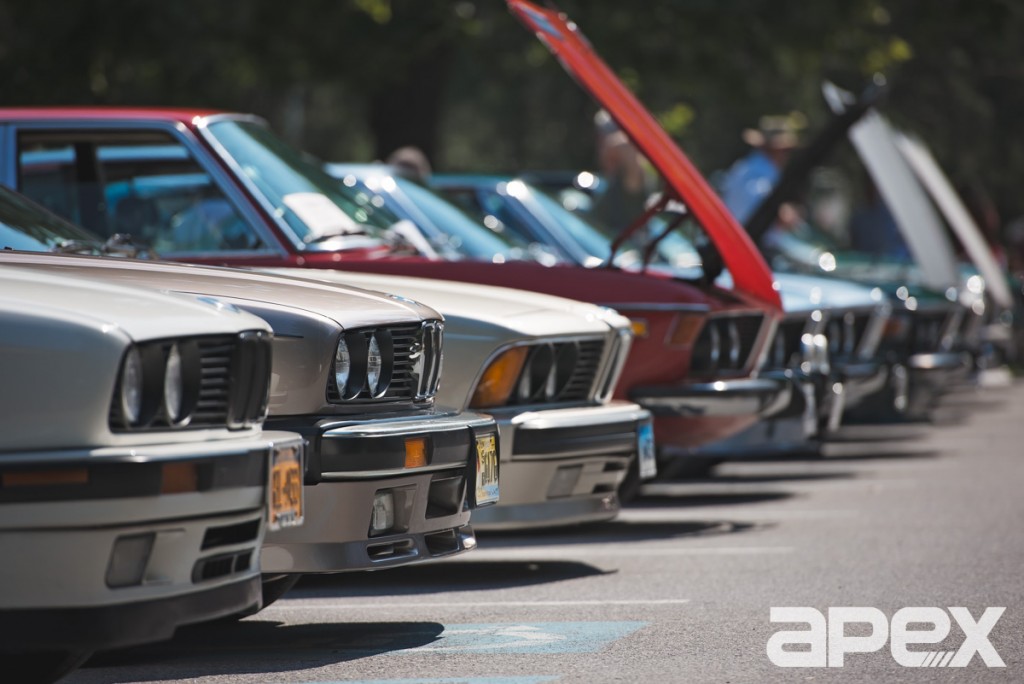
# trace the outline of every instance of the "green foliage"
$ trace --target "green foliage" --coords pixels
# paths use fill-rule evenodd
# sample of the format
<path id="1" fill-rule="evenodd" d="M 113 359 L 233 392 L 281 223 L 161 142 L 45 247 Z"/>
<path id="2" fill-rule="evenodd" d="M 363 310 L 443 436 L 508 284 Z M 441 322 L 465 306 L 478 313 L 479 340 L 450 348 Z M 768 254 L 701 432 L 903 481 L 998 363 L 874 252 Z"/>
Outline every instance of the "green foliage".
<path id="1" fill-rule="evenodd" d="M 294 141 L 322 157 L 342 160 L 381 157 L 397 144 L 421 144 L 441 168 L 488 171 L 593 166 L 594 160 L 592 117 L 595 109 L 544 48 L 510 16 L 501 0 L 314 0 L 285 4 L 263 0 L 239 2 L 120 0 L 80 0 L 59 5 L 0 0 L 0 101 L 6 105 L 96 103 L 198 106 L 253 111 L 266 117 Z M 737 134 L 763 114 L 802 110 L 814 130 L 826 116 L 818 87 L 823 77 L 859 90 L 877 70 L 885 72 L 895 86 L 886 111 L 901 124 L 920 133 L 958 180 L 977 179 L 994 191 L 1006 215 L 1024 214 L 1024 199 L 1015 186 L 1024 173 L 1024 149 L 1019 134 L 1024 107 L 1024 5 L 1014 0 L 650 0 L 641 3 L 601 0 L 559 0 L 604 58 L 641 98 L 702 169 L 722 169 L 744 150 Z"/>

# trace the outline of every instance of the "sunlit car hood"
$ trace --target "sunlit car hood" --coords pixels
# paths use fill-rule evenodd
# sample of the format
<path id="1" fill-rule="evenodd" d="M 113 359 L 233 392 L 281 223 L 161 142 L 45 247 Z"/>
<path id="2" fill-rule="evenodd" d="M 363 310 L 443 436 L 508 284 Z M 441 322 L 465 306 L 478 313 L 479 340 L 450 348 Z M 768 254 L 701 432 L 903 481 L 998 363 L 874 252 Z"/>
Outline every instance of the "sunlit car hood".
<path id="1" fill-rule="evenodd" d="M 135 341 L 194 334 L 236 333 L 240 330 L 268 330 L 267 324 L 261 319 L 209 297 L 204 298 L 187 295 L 172 295 L 180 306 L 172 306 L 167 295 L 149 290 L 67 277 L 10 267 L 12 253 L 3 253 L 5 265 L 0 271 L 0 292 L 7 290 L 17 294 L 17 301 L 24 304 L 32 304 L 36 311 L 52 310 L 56 318 L 73 319 L 89 326 L 102 328 L 109 332 L 119 330 Z"/>
<path id="2" fill-rule="evenodd" d="M 391 324 L 403 320 L 419 320 L 441 318 L 436 311 L 409 299 L 389 296 L 348 287 L 343 293 L 337 286 L 241 270 L 158 262 L 25 252 L 0 252 L 0 263 L 7 265 L 46 265 L 56 271 L 71 274 L 81 268 L 101 268 L 106 280 L 113 283 L 200 295 L 212 295 L 238 301 L 267 302 L 309 312 L 329 318 L 345 328 Z M 154 306 L 151 315 L 154 321 L 160 321 L 159 307 Z"/>
<path id="3" fill-rule="evenodd" d="M 846 280 L 801 274 L 776 272 L 774 276 L 778 291 L 781 297 L 784 311 L 788 313 L 807 312 L 822 308 L 836 308 L 840 309 L 859 308 L 875 306 L 886 298 L 881 289 Z M 715 281 L 720 287 L 732 288 L 732 280 L 731 275 L 727 270 Z"/>
<path id="4" fill-rule="evenodd" d="M 539 7 L 525 0 L 507 0 L 510 11 L 558 57 L 565 68 L 590 95 L 601 104 L 637 147 L 660 173 L 672 192 L 682 200 L 704 228 L 718 249 L 726 265 L 734 274 L 736 289 L 771 305 L 782 306 L 779 297 L 773 286 L 769 267 L 746 232 L 742 229 L 714 191 L 681 150 L 637 99 L 591 49 L 578 28 L 565 15 Z"/>
<path id="5" fill-rule="evenodd" d="M 432 279 L 325 270 L 297 269 L 271 269 L 274 273 L 356 286 L 423 300 L 447 317 L 460 316 L 503 328 L 525 336 L 546 336 L 589 333 L 606 333 L 609 327 L 628 327 L 628 320 L 607 308 L 560 297 L 507 288 Z"/>

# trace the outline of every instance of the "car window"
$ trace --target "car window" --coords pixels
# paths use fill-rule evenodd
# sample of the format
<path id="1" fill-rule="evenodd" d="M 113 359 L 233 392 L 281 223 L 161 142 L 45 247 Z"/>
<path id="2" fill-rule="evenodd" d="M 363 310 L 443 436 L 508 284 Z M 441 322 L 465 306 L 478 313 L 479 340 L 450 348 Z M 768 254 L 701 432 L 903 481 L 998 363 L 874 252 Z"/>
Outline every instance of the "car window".
<path id="1" fill-rule="evenodd" d="M 206 130 L 223 149 L 223 154 L 238 167 L 241 174 L 252 184 L 257 194 L 271 206 L 274 214 L 282 219 L 299 247 L 309 250 L 334 250 L 343 245 L 351 246 L 353 237 L 360 236 L 373 242 L 389 239 L 389 228 L 398 220 L 391 211 L 373 203 L 373 196 L 364 190 L 339 183 L 322 169 L 322 164 L 284 142 L 263 125 L 245 121 L 224 120 L 211 123 Z"/>
<path id="2" fill-rule="evenodd" d="M 452 248 L 465 255 L 482 259 L 491 259 L 497 255 L 508 258 L 513 256 L 513 247 L 525 247 L 526 245 L 514 244 L 502 235 L 490 231 L 482 224 L 472 219 L 459 207 L 447 201 L 431 190 L 427 189 L 408 179 L 396 177 L 397 185 L 434 225 L 447 236 L 447 242 Z"/>
<path id="3" fill-rule="evenodd" d="M 183 144 L 164 132 L 32 132 L 19 135 L 19 190 L 52 211 L 104 237 L 123 232 L 161 253 L 239 251 L 259 250 L 265 247 L 263 240 Z"/>

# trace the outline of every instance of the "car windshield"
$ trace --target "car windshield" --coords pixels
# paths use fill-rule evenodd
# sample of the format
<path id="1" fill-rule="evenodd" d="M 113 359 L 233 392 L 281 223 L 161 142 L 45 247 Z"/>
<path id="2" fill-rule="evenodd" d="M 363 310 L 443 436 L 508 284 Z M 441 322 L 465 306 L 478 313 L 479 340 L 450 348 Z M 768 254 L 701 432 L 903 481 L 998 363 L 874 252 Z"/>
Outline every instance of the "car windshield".
<path id="1" fill-rule="evenodd" d="M 496 255 L 507 259 L 515 258 L 514 254 L 517 246 L 499 236 L 471 218 L 459 208 L 441 197 L 434 192 L 408 179 L 396 176 L 395 180 L 397 185 L 422 212 L 444 235 L 430 236 L 433 240 L 442 239 L 447 246 L 462 255 L 477 259 L 493 260 Z"/>
<path id="2" fill-rule="evenodd" d="M 530 196 L 534 198 L 540 210 L 548 215 L 550 219 L 556 222 L 571 236 L 573 240 L 589 254 L 606 261 L 610 254 L 611 240 L 595 227 L 577 215 L 566 209 L 556 200 L 541 190 L 531 187 Z"/>
<path id="3" fill-rule="evenodd" d="M 389 239 L 388 230 L 398 219 L 365 190 L 345 187 L 323 171 L 319 163 L 288 145 L 260 123 L 245 121 L 223 120 L 210 123 L 208 130 L 262 196 L 273 208 L 273 213 L 286 223 L 299 245 L 308 250 L 337 250 L 354 246 L 352 238 L 361 238 L 358 246 L 367 246 L 367 238 L 373 243 Z"/>
<path id="4" fill-rule="evenodd" d="M 0 249 L 8 249 L 30 251 L 58 251 L 72 247 L 77 251 L 101 252 L 102 241 L 90 233 L 75 226 L 44 210 L 26 198 L 6 188 L 0 187 Z"/>

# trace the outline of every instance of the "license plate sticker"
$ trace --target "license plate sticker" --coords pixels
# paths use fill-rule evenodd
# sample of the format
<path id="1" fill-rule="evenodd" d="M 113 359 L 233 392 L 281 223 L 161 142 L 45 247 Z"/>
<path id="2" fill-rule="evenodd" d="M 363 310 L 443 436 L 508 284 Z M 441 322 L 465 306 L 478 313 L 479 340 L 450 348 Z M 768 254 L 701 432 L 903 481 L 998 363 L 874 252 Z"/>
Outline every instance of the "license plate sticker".
<path id="1" fill-rule="evenodd" d="M 271 470 L 268 515 L 268 529 L 273 530 L 302 525 L 304 512 L 303 463 L 303 451 L 300 445 L 281 447 L 274 447 Z"/>
<path id="2" fill-rule="evenodd" d="M 476 467 L 475 500 L 477 506 L 496 503 L 499 499 L 499 485 L 497 444 L 495 434 L 476 437 Z"/>
<path id="3" fill-rule="evenodd" d="M 653 425 L 648 422 L 640 424 L 637 435 L 638 444 L 637 449 L 637 455 L 639 466 L 639 474 L 641 479 L 647 479 L 654 478 L 657 474 L 657 469 Z"/>

